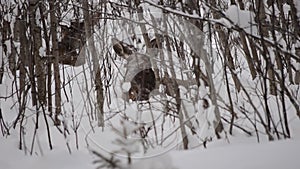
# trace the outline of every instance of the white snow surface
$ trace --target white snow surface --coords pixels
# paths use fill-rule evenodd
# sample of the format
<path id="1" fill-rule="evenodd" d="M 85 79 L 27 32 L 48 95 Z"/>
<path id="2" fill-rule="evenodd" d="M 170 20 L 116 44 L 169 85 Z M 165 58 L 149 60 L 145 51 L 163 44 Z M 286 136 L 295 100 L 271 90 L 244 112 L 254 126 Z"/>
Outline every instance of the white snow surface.
<path id="1" fill-rule="evenodd" d="M 300 153 L 300 139 L 295 139 L 280 141 L 260 143 L 249 143 L 249 138 L 243 139 L 233 139 L 230 144 L 224 140 L 220 140 L 211 145 L 209 145 L 207 149 L 197 148 L 186 151 L 170 151 L 165 154 L 149 158 L 137 160 L 128 168 L 135 169 L 141 168 L 148 169 L 197 169 L 201 168 L 218 169 L 272 169 L 281 169 L 285 168 L 292 169 L 298 169 L 300 165 L 299 157 Z M 25 169 L 39 169 L 37 168 L 50 169 L 56 168 L 63 169 L 92 169 L 97 167 L 91 163 L 95 157 L 92 157 L 88 150 L 84 148 L 74 151 L 70 155 L 64 147 L 55 147 L 53 151 L 50 151 L 41 156 L 32 155 L 34 156 L 24 155 L 24 152 L 17 149 L 16 140 L 12 139 L 11 137 L 7 139 L 0 137 L 0 151 L 1 149 L 0 159 L 1 169 L 16 169 L 20 168 Z"/>
<path id="2" fill-rule="evenodd" d="M 176 152 L 172 153 L 174 165 L 181 169 L 185 168 L 194 169 L 204 168 L 217 169 L 228 169 L 226 168 L 235 169 L 281 169 L 286 168 L 295 169 L 299 167 L 300 163 L 298 159 L 300 152 L 299 140 L 289 140 L 285 141 L 281 141 L 269 143 L 255 144 L 246 144 L 230 145 L 202 150 L 194 150 L 183 152 Z"/>

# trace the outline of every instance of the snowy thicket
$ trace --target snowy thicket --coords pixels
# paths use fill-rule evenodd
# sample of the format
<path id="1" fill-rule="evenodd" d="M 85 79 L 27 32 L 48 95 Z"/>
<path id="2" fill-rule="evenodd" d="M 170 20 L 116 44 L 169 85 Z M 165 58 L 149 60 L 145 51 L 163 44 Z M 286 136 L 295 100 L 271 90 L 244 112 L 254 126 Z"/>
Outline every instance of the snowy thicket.
<path id="1" fill-rule="evenodd" d="M 297 139 L 299 131 L 300 103 L 300 3 L 296 0 L 279 1 L 217 0 L 200 1 L 196 0 L 166 1 L 150 0 L 136 1 L 118 0 L 96 1 L 53 1 L 21 0 L 11 1 L 1 0 L 0 11 L 0 118 L 1 144 L 9 144 L 11 148 L 20 149 L 26 154 L 41 156 L 53 153 L 49 157 L 54 161 L 53 149 L 57 152 L 59 158 L 63 158 L 65 151 L 71 153 L 78 159 L 89 154 L 93 156 L 90 166 L 76 166 L 79 167 L 172 169 L 184 167 L 177 161 L 184 155 L 186 149 L 202 149 L 223 141 L 230 142 L 243 137 L 260 142 L 287 139 Z M 142 68 L 154 70 L 156 88 L 151 92 L 149 100 L 137 101 L 128 96 L 132 87 L 130 81 Z M 122 51 L 129 55 L 120 55 L 114 46 L 117 38 L 122 44 Z M 291 147 L 285 142 L 278 144 L 292 152 L 292 147 L 298 144 L 291 142 Z M 196 150 L 188 153 L 191 157 L 191 164 L 197 164 L 192 157 Z M 6 147 L 0 156 L 4 156 L 11 149 Z M 229 150 L 244 153 L 235 147 Z M 169 150 L 181 150 L 170 155 Z M 295 151 L 289 155 L 295 158 Z M 211 168 L 206 162 L 205 168 Z M 242 150 L 248 152 L 254 152 L 247 149 Z"/>

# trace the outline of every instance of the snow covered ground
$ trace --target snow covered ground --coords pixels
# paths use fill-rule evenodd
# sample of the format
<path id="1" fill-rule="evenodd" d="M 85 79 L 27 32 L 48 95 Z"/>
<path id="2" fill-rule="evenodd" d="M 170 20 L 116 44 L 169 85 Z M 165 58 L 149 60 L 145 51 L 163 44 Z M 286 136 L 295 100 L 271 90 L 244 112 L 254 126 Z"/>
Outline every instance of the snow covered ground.
<path id="1" fill-rule="evenodd" d="M 300 164 L 299 158 L 300 152 L 300 144 L 299 140 L 288 140 L 284 141 L 281 141 L 269 143 L 255 144 L 235 144 L 212 148 L 205 150 L 193 150 L 185 152 L 176 152 L 172 153 L 173 163 L 175 167 L 182 169 L 186 168 L 191 169 L 207 168 L 214 169 L 228 169 L 226 168 L 235 169 L 282 169 L 284 168 L 295 169 L 299 168 Z"/>
<path id="2" fill-rule="evenodd" d="M 201 168 L 218 169 L 270 169 L 298 169 L 300 165 L 299 154 L 300 156 L 300 139 L 295 139 L 264 143 L 259 144 L 255 143 L 246 143 L 247 141 L 239 139 L 234 142 L 242 141 L 243 143 L 234 143 L 229 144 L 222 140 L 217 142 L 205 149 L 201 148 L 185 151 L 172 151 L 160 156 L 151 158 L 147 158 L 133 164 L 132 168 L 140 168 L 142 165 L 144 169 L 165 169 L 169 168 L 186 169 L 197 169 Z M 62 148 L 54 148 L 54 150 L 46 153 L 42 156 L 34 156 L 24 155 L 24 151 L 19 151 L 14 141 L 9 141 L 1 137 L 0 142 L 0 148 L 1 152 L 0 157 L 0 169 L 16 169 L 20 168 L 25 169 L 36 169 L 40 168 L 47 169 L 59 168 L 60 169 L 92 169 L 97 167 L 91 163 L 95 158 L 85 149 L 77 150 L 69 154 L 67 150 Z"/>
<path id="3" fill-rule="evenodd" d="M 299 134 L 292 138 L 293 139 L 270 142 L 263 141 L 262 143 L 257 143 L 255 137 L 233 137 L 231 136 L 227 139 L 216 140 L 208 144 L 206 149 L 200 147 L 185 151 L 176 150 L 172 150 L 164 154 L 149 158 L 138 160 L 134 160 L 133 165 L 129 168 L 136 169 L 198 169 L 202 168 L 209 169 L 281 169 L 298 169 L 300 165 L 300 143 Z M 41 168 L 46 169 L 51 169 L 55 168 L 60 169 L 93 169 L 98 166 L 92 162 L 97 159 L 86 147 L 80 147 L 79 150 L 73 149 L 70 155 L 63 140 L 59 138 L 55 141 L 54 149 L 51 151 L 45 147 L 41 148 L 39 152 L 31 156 L 18 149 L 18 138 L 16 135 L 12 135 L 7 138 L 0 137 L 0 169 L 37 169 Z M 56 143 L 61 142 L 60 145 Z"/>

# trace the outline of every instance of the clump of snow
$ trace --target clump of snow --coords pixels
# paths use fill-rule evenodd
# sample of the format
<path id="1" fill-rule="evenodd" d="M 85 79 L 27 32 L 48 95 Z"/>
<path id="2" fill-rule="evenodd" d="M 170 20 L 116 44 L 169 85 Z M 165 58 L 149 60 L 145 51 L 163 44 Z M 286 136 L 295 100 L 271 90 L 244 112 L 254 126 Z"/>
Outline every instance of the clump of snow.
<path id="1" fill-rule="evenodd" d="M 122 85 L 123 92 L 124 91 L 129 91 L 129 90 L 131 86 L 130 82 L 124 82 Z"/>
<path id="2" fill-rule="evenodd" d="M 45 53 L 45 49 L 46 51 L 45 47 L 40 47 L 39 50 L 39 55 L 41 56 L 45 56 L 46 54 Z"/>

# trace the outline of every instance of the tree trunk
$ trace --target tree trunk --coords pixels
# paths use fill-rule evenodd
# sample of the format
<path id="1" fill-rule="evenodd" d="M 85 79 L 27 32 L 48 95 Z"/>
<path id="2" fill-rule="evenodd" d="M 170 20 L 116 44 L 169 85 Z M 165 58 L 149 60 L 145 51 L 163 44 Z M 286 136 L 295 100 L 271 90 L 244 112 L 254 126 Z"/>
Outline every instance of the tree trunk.
<path id="1" fill-rule="evenodd" d="M 103 90 L 103 86 L 101 78 L 100 66 L 97 52 L 95 48 L 94 39 L 92 35 L 91 30 L 93 29 L 93 25 L 91 24 L 91 20 L 90 16 L 89 11 L 88 1 L 83 1 L 82 6 L 83 4 L 83 12 L 85 24 L 86 39 L 88 46 L 89 51 L 91 51 L 93 66 L 93 73 L 92 77 L 94 77 L 95 88 L 96 92 L 96 113 L 99 127 L 104 127 L 104 116 L 103 107 L 104 101 Z"/>
<path id="2" fill-rule="evenodd" d="M 61 83 L 60 79 L 59 60 L 58 42 L 57 33 L 57 29 L 58 25 L 56 13 L 57 7 L 55 2 L 57 1 L 53 0 L 50 0 L 49 5 L 50 3 L 50 14 L 51 28 L 50 28 L 52 35 L 51 33 L 52 39 L 52 53 L 55 59 L 54 60 L 54 71 L 55 91 L 55 111 L 54 124 L 56 125 L 60 125 L 61 121 L 60 121 L 59 117 L 61 114 Z"/>
<path id="3" fill-rule="evenodd" d="M 45 78 L 44 67 L 43 63 L 41 59 L 40 53 L 39 51 L 42 46 L 41 28 L 36 22 L 36 16 L 37 8 L 36 3 L 39 1 L 30 1 L 29 9 L 30 27 L 31 35 L 33 43 L 33 61 L 35 64 L 34 75 L 34 79 L 36 76 L 37 80 L 37 98 L 39 101 L 42 104 L 46 102 L 46 83 Z"/>

